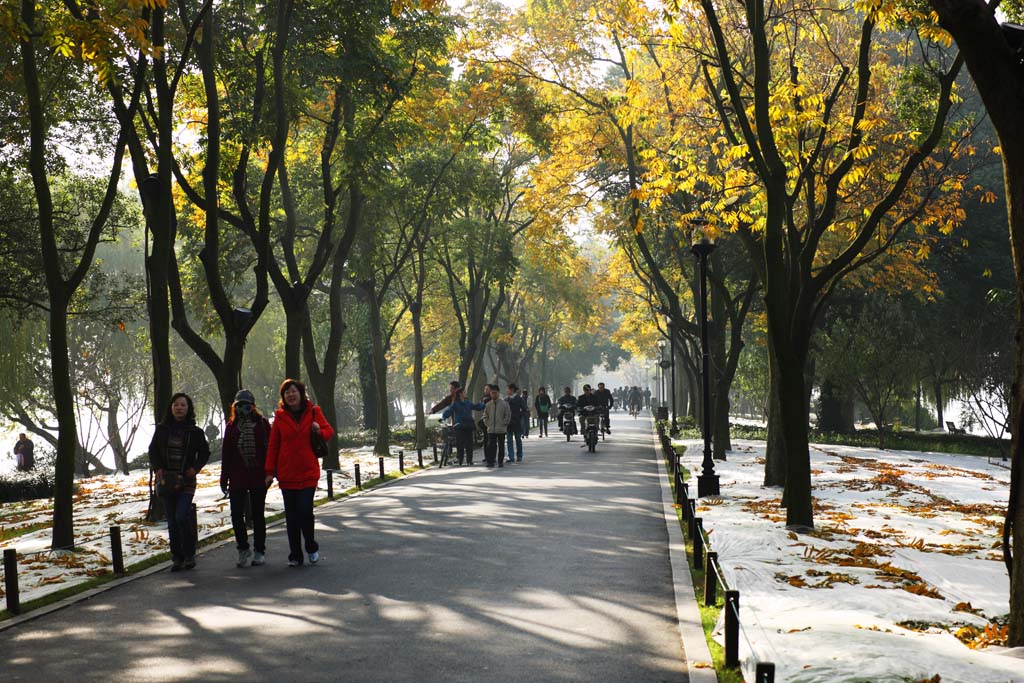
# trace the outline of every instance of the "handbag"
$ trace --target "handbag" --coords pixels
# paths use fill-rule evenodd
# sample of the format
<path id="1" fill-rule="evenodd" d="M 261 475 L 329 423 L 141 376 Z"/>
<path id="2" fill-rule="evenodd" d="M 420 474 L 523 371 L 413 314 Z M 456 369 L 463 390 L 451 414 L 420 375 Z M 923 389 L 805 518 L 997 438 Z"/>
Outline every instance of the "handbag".
<path id="1" fill-rule="evenodd" d="M 328 447 L 326 442 L 319 430 L 315 430 L 311 429 L 310 438 L 310 443 L 314 456 L 318 459 L 324 459 L 328 454 Z"/>

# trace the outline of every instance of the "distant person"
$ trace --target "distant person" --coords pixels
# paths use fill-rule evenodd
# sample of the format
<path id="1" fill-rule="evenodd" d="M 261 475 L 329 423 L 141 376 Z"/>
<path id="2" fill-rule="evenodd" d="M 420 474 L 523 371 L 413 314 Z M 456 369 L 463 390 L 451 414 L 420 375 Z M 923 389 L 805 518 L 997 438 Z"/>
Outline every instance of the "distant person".
<path id="1" fill-rule="evenodd" d="M 32 471 L 35 465 L 34 456 L 34 444 L 25 433 L 21 433 L 18 440 L 15 445 L 13 451 L 16 457 L 16 467 L 17 471 L 26 472 Z"/>
<path id="2" fill-rule="evenodd" d="M 490 396 L 485 406 L 483 418 L 486 438 L 485 447 L 485 458 L 488 468 L 494 468 L 496 461 L 498 467 L 504 467 L 506 435 L 511 418 L 511 411 L 507 402 L 500 397 L 500 390 L 498 386 L 493 384 L 488 387 Z"/>
<path id="3" fill-rule="evenodd" d="M 280 388 L 280 399 L 270 434 L 267 457 L 265 485 L 269 488 L 274 479 L 278 480 L 285 508 L 286 527 L 289 546 L 288 567 L 298 567 L 303 565 L 303 543 L 311 565 L 320 562 L 319 546 L 315 539 L 314 499 L 321 472 L 311 442 L 314 437 L 329 441 L 335 433 L 319 407 L 308 400 L 305 384 L 295 379 L 285 379 Z"/>
<path id="4" fill-rule="evenodd" d="M 530 399 L 529 392 L 526 388 L 521 391 L 521 397 L 526 408 L 523 417 L 523 437 L 528 438 L 531 425 L 531 419 L 535 419 L 535 416 Z"/>
<path id="5" fill-rule="evenodd" d="M 461 383 L 457 380 L 452 380 L 449 385 L 449 394 L 443 399 L 431 408 L 430 413 L 434 414 L 442 411 L 451 404 L 454 399 L 455 393 L 461 389 Z"/>
<path id="6" fill-rule="evenodd" d="M 651 403 L 652 393 L 649 387 L 646 387 L 643 393 L 644 403 L 645 408 L 649 410 L 651 409 Z"/>
<path id="7" fill-rule="evenodd" d="M 604 383 L 600 382 L 597 389 L 594 393 L 598 400 L 598 406 L 602 408 L 603 412 L 602 417 L 602 428 L 605 433 L 611 434 L 609 412 L 614 406 L 615 400 L 611 392 L 606 388 Z"/>
<path id="8" fill-rule="evenodd" d="M 193 401 L 186 393 L 175 393 L 162 420 L 157 426 L 149 448 L 149 460 L 157 483 L 156 492 L 162 499 L 165 506 L 172 563 L 171 572 L 195 568 L 197 540 L 192 515 L 192 503 L 196 489 L 196 477 L 209 460 L 210 452 L 204 430 L 197 426 Z"/>
<path id="9" fill-rule="evenodd" d="M 474 411 L 484 411 L 486 406 L 482 403 L 475 403 L 466 399 L 462 390 L 458 388 L 450 405 L 442 412 L 442 419 L 452 418 L 453 423 L 452 427 L 456 440 L 457 461 L 460 466 L 465 462 L 468 466 L 473 466 L 474 444 L 474 432 L 475 428 Z"/>
<path id="10" fill-rule="evenodd" d="M 510 420 L 506 435 L 507 439 L 506 452 L 509 463 L 522 462 L 523 456 L 523 426 L 528 417 L 528 410 L 527 403 L 520 393 L 518 387 L 515 383 L 507 384 L 507 397 L 506 401 L 510 410 Z"/>
<path id="11" fill-rule="evenodd" d="M 546 388 L 542 386 L 538 389 L 538 393 L 534 399 L 534 408 L 536 411 L 538 419 L 538 426 L 539 436 L 542 438 L 548 435 L 548 420 L 552 405 L 551 400 L 546 391 Z"/>
<path id="12" fill-rule="evenodd" d="M 558 420 L 559 430 L 563 431 L 564 416 L 565 412 L 576 409 L 577 405 L 577 397 L 573 395 L 571 387 L 567 386 L 564 389 L 563 394 L 558 400 Z"/>
<path id="13" fill-rule="evenodd" d="M 245 389 L 236 394 L 223 438 L 220 486 L 222 490 L 230 499 L 231 519 L 238 552 L 237 567 L 260 566 L 264 564 L 266 531 L 264 508 L 267 488 L 265 467 L 271 429 L 270 423 L 256 407 L 253 394 Z M 247 501 L 250 506 L 253 529 L 253 548 L 250 547 L 245 520 L 245 510 Z"/>

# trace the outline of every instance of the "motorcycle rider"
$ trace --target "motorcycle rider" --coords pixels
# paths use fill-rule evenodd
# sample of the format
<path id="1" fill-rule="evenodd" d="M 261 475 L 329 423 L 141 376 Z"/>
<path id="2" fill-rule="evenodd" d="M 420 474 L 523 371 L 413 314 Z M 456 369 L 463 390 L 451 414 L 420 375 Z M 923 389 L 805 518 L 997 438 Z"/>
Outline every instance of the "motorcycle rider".
<path id="1" fill-rule="evenodd" d="M 563 430 L 563 420 L 564 413 L 568 410 L 575 410 L 577 406 L 577 399 L 572 393 L 571 387 L 565 386 L 563 395 L 559 398 L 557 403 L 558 411 L 558 419 L 559 431 Z"/>
<path id="2" fill-rule="evenodd" d="M 599 382 L 597 390 L 593 393 L 599 400 L 598 406 L 602 408 L 603 412 L 602 419 L 602 428 L 606 434 L 611 434 L 609 414 L 614 405 L 615 400 L 611 391 L 605 388 L 605 383 Z"/>

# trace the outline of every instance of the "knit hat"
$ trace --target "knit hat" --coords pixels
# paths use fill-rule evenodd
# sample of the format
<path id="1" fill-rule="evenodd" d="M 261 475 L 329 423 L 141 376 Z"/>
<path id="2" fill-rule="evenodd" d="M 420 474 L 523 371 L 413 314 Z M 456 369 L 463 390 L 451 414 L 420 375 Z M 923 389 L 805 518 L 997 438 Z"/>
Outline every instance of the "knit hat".
<path id="1" fill-rule="evenodd" d="M 254 396 L 251 391 L 243 389 L 236 394 L 234 401 L 235 404 L 242 403 L 248 403 L 253 405 L 255 404 L 255 400 Z"/>

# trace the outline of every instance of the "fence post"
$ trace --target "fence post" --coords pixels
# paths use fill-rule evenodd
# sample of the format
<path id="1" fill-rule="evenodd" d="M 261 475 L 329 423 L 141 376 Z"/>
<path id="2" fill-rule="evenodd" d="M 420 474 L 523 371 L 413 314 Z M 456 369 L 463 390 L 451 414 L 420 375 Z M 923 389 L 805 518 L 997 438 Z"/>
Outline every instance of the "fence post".
<path id="1" fill-rule="evenodd" d="M 417 449 L 417 453 L 418 465 L 421 470 L 424 466 L 423 459 L 423 455 L 422 448 L 418 447 Z"/>
<path id="2" fill-rule="evenodd" d="M 681 506 L 684 504 L 686 496 L 683 487 L 683 483 L 681 473 L 678 468 L 677 468 L 674 474 L 674 482 L 676 498 L 676 503 Z M 685 510 L 683 514 L 685 518 Z"/>
<path id="3" fill-rule="evenodd" d="M 725 595 L 725 666 L 730 668 L 739 666 L 739 618 L 738 614 L 740 597 L 739 591 L 733 590 L 726 590 Z"/>
<path id="4" fill-rule="evenodd" d="M 404 451 L 400 449 L 399 454 L 399 466 L 400 472 L 405 473 L 404 458 Z"/>
<path id="5" fill-rule="evenodd" d="M 699 569 L 703 567 L 704 561 L 704 545 L 702 523 L 702 518 L 698 517 L 694 519 L 695 532 L 692 537 L 693 551 L 693 565 L 695 569 Z"/>
<path id="6" fill-rule="evenodd" d="M 357 489 L 362 489 L 361 479 L 360 464 L 355 462 L 354 467 L 354 476 Z"/>
<path id="7" fill-rule="evenodd" d="M 755 679 L 755 683 L 774 683 L 775 677 L 775 664 L 768 662 L 758 662 L 756 666 Z"/>
<path id="8" fill-rule="evenodd" d="M 122 576 L 126 573 L 124 565 L 121 532 L 120 526 L 114 525 L 109 528 L 111 548 L 111 556 L 113 568 L 113 573 L 117 576 Z"/>
<path id="9" fill-rule="evenodd" d="M 687 536 L 692 540 L 694 537 L 696 532 L 695 530 L 696 508 L 695 504 L 693 500 L 689 500 L 689 506 L 687 518 Z"/>
<path id="10" fill-rule="evenodd" d="M 682 482 L 680 487 L 677 488 L 677 492 L 680 497 L 677 503 L 681 506 L 682 516 L 684 520 L 688 520 L 689 516 L 688 491 L 688 484 Z"/>
<path id="11" fill-rule="evenodd" d="M 705 571 L 704 602 L 705 606 L 713 606 L 717 598 L 717 585 L 718 581 L 717 570 L 717 552 L 711 551 L 706 552 Z"/>
<path id="12" fill-rule="evenodd" d="M 14 615 L 20 614 L 20 600 L 18 580 L 17 553 L 16 549 L 5 549 L 3 553 L 5 578 L 6 603 L 9 614 Z"/>
<path id="13" fill-rule="evenodd" d="M 329 501 L 334 499 L 333 475 L 333 471 L 329 469 L 327 471 L 327 493 Z"/>
<path id="14" fill-rule="evenodd" d="M 385 462 L 383 456 L 379 456 L 379 475 L 382 481 L 385 477 Z"/>

